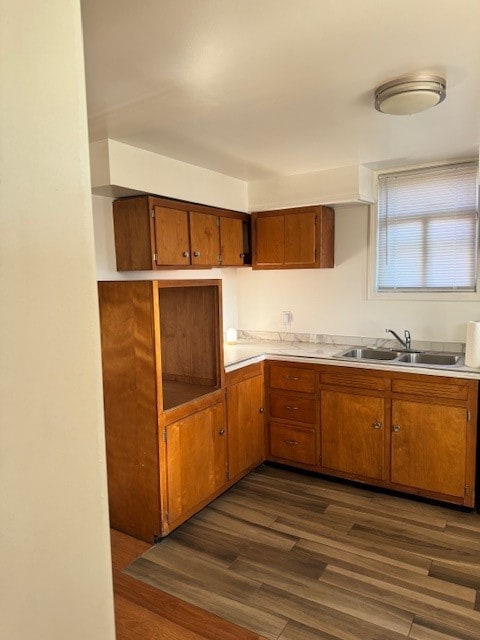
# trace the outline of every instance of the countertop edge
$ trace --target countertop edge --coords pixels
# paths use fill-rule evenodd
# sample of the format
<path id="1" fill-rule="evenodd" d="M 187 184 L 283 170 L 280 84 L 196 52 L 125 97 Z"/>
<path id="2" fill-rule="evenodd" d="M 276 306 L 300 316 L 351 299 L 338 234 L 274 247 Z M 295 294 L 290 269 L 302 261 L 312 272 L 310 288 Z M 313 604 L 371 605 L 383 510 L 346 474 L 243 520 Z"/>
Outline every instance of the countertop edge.
<path id="1" fill-rule="evenodd" d="M 376 361 L 372 363 L 366 362 L 345 361 L 329 356 L 313 356 L 284 353 L 269 353 L 267 347 L 265 350 L 257 354 L 251 356 L 243 357 L 236 361 L 231 362 L 225 366 L 225 372 L 228 373 L 252 364 L 266 360 L 270 360 L 329 365 L 370 370 L 381 370 L 399 373 L 403 372 L 421 375 L 433 375 L 441 377 L 447 377 L 480 380 L 480 371 L 469 369 L 463 366 L 457 369 L 453 368 L 448 369 L 422 366 L 394 365 L 383 364 Z M 288 347 L 282 346 L 287 351 Z"/>

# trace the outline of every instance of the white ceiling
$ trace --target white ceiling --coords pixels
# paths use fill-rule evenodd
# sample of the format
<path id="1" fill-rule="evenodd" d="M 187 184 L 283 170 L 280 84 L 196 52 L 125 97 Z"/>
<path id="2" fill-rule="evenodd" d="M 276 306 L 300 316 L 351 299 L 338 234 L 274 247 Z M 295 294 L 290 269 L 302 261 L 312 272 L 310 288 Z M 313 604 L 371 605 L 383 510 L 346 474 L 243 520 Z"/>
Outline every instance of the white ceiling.
<path id="1" fill-rule="evenodd" d="M 110 138 L 246 180 L 359 164 L 376 168 L 478 156 L 480 133 L 480 0 L 138 0 L 82 0 L 90 135 L 92 140 Z M 416 72 L 433 72 L 447 78 L 447 99 L 435 109 L 411 116 L 389 116 L 376 112 L 373 105 L 373 91 L 378 85 L 394 77 Z"/>

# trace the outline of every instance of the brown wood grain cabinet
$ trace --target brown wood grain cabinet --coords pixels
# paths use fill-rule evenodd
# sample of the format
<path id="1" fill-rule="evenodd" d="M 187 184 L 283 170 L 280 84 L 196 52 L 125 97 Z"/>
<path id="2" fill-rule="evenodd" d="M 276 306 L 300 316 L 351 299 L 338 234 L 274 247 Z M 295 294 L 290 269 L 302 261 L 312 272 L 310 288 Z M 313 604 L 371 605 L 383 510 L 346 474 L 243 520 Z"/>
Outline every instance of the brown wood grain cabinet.
<path id="1" fill-rule="evenodd" d="M 249 235 L 250 216 L 246 214 L 192 203 L 151 196 L 138 196 L 114 201 L 113 208 L 114 233 L 117 271 L 154 270 L 165 268 L 204 268 L 224 266 L 240 266 L 250 263 Z"/>
<path id="2" fill-rule="evenodd" d="M 321 463 L 324 468 L 369 479 L 384 480 L 385 468 L 384 460 L 385 454 L 385 402 L 383 398 L 326 390 L 321 392 L 321 444 L 322 456 Z"/>
<path id="3" fill-rule="evenodd" d="M 315 369 L 305 366 L 278 362 L 269 364 L 267 372 L 268 390 L 268 458 L 273 461 L 289 464 L 299 464 L 308 468 L 317 466 L 319 453 L 318 420 L 318 404 L 316 399 L 317 381 L 317 375 Z"/>
<path id="4" fill-rule="evenodd" d="M 468 432 L 470 427 L 466 410 L 462 407 L 402 400 L 392 400 L 392 441 L 391 445 L 392 457 L 391 481 L 396 484 L 413 487 L 425 491 L 448 495 L 463 499 L 467 487 L 472 489 L 471 480 L 467 480 L 467 449 L 469 442 Z"/>
<path id="5" fill-rule="evenodd" d="M 99 282 L 99 293 L 109 500 L 111 527 L 151 543 L 156 537 L 164 535 L 211 500 L 224 487 L 227 470 L 227 452 L 221 309 L 221 280 L 130 281 Z"/>
<path id="6" fill-rule="evenodd" d="M 265 460 L 264 382 L 263 369 L 263 363 L 257 363 L 226 374 L 226 394 L 228 437 L 228 469 L 230 481 L 235 481 L 260 464 Z"/>
<path id="7" fill-rule="evenodd" d="M 165 516 L 168 521 L 169 529 L 172 529 L 205 504 L 205 500 L 212 496 L 227 483 L 227 441 L 224 403 L 220 402 L 166 426 L 166 479 L 167 493 L 165 502 L 166 510 Z"/>
<path id="8" fill-rule="evenodd" d="M 252 214 L 253 268 L 258 269 L 313 268 L 330 268 L 334 266 L 334 211 L 331 207 L 319 206 L 311 206 L 292 209 L 261 212 Z"/>
<path id="9" fill-rule="evenodd" d="M 242 266 L 248 264 L 250 259 L 249 253 L 250 219 L 219 216 L 220 226 L 220 253 L 222 261 L 222 266 Z"/>
<path id="10" fill-rule="evenodd" d="M 272 361 L 267 364 L 269 459 L 302 468 L 470 507 L 474 507 L 478 387 L 476 380 L 429 375 L 323 365 L 312 365 Z"/>

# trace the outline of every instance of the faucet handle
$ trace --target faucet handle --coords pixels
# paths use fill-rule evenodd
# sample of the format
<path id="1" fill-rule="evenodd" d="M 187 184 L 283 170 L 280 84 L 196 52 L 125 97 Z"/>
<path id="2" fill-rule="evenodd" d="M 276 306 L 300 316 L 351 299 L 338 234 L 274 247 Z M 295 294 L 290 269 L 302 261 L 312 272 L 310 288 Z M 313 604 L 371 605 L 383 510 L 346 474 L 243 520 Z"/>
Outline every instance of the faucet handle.
<path id="1" fill-rule="evenodd" d="M 411 336 L 410 331 L 406 329 L 404 332 L 405 342 L 405 347 L 407 351 L 411 349 Z"/>

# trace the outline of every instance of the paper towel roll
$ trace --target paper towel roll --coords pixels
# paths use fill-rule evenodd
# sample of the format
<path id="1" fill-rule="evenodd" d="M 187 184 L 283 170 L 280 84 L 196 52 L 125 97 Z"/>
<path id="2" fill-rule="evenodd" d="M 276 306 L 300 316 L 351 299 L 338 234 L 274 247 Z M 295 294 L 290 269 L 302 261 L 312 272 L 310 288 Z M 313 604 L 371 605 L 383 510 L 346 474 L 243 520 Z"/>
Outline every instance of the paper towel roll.
<path id="1" fill-rule="evenodd" d="M 467 324 L 466 343 L 465 360 L 466 367 L 480 368 L 480 321 L 469 321 Z"/>

